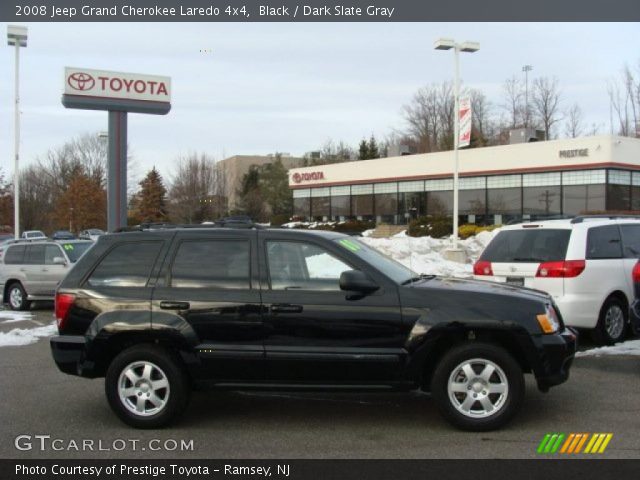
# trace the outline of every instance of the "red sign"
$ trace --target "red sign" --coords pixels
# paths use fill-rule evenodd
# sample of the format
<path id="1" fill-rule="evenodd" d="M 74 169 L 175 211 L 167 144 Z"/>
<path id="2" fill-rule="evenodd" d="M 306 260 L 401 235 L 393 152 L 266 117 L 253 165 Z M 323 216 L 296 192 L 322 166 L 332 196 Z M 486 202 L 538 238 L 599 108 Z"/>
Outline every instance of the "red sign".
<path id="1" fill-rule="evenodd" d="M 292 179 L 294 183 L 300 183 L 304 181 L 311 181 L 324 180 L 324 175 L 322 171 L 317 171 L 315 172 L 307 172 L 301 173 L 297 172 L 292 175 Z"/>

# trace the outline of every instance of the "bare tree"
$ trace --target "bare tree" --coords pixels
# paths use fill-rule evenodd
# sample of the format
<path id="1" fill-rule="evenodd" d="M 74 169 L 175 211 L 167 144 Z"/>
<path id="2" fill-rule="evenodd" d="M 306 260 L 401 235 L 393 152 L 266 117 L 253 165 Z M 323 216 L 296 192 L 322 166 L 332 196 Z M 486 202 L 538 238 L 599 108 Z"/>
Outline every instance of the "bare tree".
<path id="1" fill-rule="evenodd" d="M 180 223 L 199 223 L 206 220 L 213 220 L 207 216 L 213 215 L 210 206 L 217 205 L 222 194 L 219 175 L 221 170 L 217 168 L 215 160 L 205 154 L 192 153 L 178 160 L 177 166 L 169 190 L 169 213 L 174 220 Z"/>
<path id="2" fill-rule="evenodd" d="M 559 88 L 557 78 L 541 77 L 534 79 L 532 97 L 533 111 L 537 122 L 541 125 L 544 130 L 546 140 L 551 139 L 553 126 L 561 120 L 560 109 L 561 94 Z"/>
<path id="3" fill-rule="evenodd" d="M 580 107 L 577 103 L 574 103 L 567 111 L 565 115 L 566 119 L 565 126 L 565 133 L 567 137 L 571 138 L 575 138 L 579 137 L 582 133 L 584 129 L 582 109 Z"/>
<path id="4" fill-rule="evenodd" d="M 482 146 L 486 145 L 490 143 L 495 134 L 495 130 L 494 123 L 491 117 L 492 111 L 491 104 L 484 93 L 477 89 L 471 89 L 469 92 L 471 100 L 472 114 L 472 124 L 475 131 L 476 135 L 480 139 L 479 144 Z"/>
<path id="5" fill-rule="evenodd" d="M 523 99 L 523 88 L 521 80 L 515 75 L 507 79 L 503 85 L 503 104 L 501 105 L 507 114 L 508 128 L 518 128 L 524 124 L 523 115 L 524 110 Z"/>
<path id="6" fill-rule="evenodd" d="M 406 135 L 415 138 L 418 144 L 418 151 L 422 153 L 431 152 L 452 148 L 453 140 L 454 100 L 451 82 L 445 82 L 441 84 L 433 84 L 419 89 L 413 97 L 410 103 L 403 107 L 403 112 L 407 127 Z"/>
<path id="7" fill-rule="evenodd" d="M 640 62 L 639 60 L 636 75 L 627 64 L 624 66 L 620 78 L 611 80 L 608 84 L 607 88 L 612 112 L 615 112 L 617 127 L 617 133 L 623 136 L 640 137 Z"/>

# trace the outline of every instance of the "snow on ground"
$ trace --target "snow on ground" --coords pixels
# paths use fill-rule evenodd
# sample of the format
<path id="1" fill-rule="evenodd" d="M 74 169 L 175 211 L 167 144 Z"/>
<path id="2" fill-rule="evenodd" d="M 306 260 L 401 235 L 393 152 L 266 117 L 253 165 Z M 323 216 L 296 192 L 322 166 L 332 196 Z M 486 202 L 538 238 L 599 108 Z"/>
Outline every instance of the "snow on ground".
<path id="1" fill-rule="evenodd" d="M 596 348 L 576 353 L 576 357 L 589 357 L 629 355 L 636 356 L 640 356 L 640 340 L 631 340 L 617 344 L 613 346 L 608 346 Z"/>
<path id="2" fill-rule="evenodd" d="M 0 311 L 0 323 L 4 324 L 23 321 L 30 320 L 35 316 L 29 312 L 2 311 Z"/>
<path id="3" fill-rule="evenodd" d="M 443 256 L 443 252 L 452 245 L 450 238 L 437 239 L 430 237 L 410 237 L 402 232 L 390 238 L 372 238 L 367 236 L 360 239 L 365 243 L 391 257 L 418 273 L 430 274 L 459 277 L 471 277 L 473 272 L 472 266 L 482 251 L 493 237 L 497 234 L 498 230 L 490 232 L 482 232 L 475 236 L 459 241 L 459 246 L 467 253 L 468 263 L 462 264 L 446 260 Z"/>
<path id="4" fill-rule="evenodd" d="M 5 333 L 0 331 L 0 347 L 5 346 L 19 346 L 28 345 L 37 342 L 39 338 L 52 336 L 57 333 L 57 327 L 54 321 L 52 324 L 45 326 L 38 327 L 30 329 L 23 329 L 17 328 Z"/>

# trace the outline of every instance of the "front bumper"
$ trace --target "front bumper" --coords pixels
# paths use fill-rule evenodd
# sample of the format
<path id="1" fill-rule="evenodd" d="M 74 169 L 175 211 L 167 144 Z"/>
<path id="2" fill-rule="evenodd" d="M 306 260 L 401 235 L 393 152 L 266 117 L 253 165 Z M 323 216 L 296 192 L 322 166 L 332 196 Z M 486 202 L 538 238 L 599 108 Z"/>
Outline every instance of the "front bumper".
<path id="1" fill-rule="evenodd" d="M 534 373 L 537 381 L 538 387 L 541 391 L 546 391 L 551 387 L 565 382 L 569 377 L 569 371 L 575 355 L 577 347 L 577 339 L 578 335 L 577 331 L 570 327 L 565 327 L 564 331 L 551 335 L 541 335 L 536 343 L 540 354 L 540 360 L 534 369 Z"/>
<path id="2" fill-rule="evenodd" d="M 85 362 L 86 340 L 84 336 L 64 335 L 51 337 L 50 344 L 53 358 L 60 371 L 67 374 L 88 377 L 92 377 L 92 368 L 93 362 Z"/>
<path id="3" fill-rule="evenodd" d="M 640 299 L 636 299 L 631 305 L 629 313 L 629 322 L 633 333 L 637 335 L 640 334 Z"/>

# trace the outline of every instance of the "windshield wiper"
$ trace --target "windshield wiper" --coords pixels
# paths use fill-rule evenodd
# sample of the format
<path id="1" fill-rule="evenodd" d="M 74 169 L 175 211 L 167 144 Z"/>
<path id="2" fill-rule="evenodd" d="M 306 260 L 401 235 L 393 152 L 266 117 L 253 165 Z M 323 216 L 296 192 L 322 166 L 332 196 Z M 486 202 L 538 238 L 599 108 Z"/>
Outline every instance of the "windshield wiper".
<path id="1" fill-rule="evenodd" d="M 435 278 L 435 275 L 420 274 L 420 275 L 413 277 L 410 278 L 402 282 L 401 285 L 407 285 L 416 282 L 420 280 L 426 280 Z"/>

